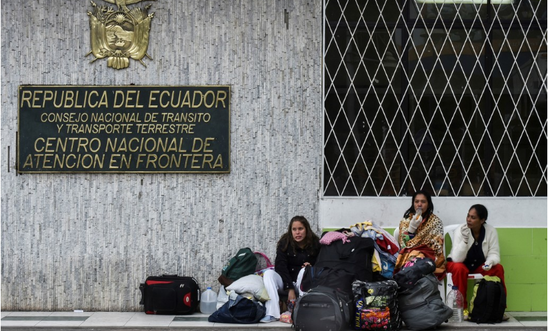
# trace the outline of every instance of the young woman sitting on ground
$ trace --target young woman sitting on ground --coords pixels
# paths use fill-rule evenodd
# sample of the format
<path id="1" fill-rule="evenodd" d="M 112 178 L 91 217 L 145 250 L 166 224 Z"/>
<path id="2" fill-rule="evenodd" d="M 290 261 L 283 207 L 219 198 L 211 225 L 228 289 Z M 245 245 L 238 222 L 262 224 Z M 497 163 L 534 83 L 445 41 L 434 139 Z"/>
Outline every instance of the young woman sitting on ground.
<path id="1" fill-rule="evenodd" d="M 319 238 L 311 229 L 310 225 L 306 218 L 302 216 L 296 216 L 291 219 L 287 232 L 281 236 L 277 244 L 275 263 L 275 270 L 269 270 L 265 271 L 263 278 L 266 289 L 270 298 L 265 304 L 266 310 L 266 316 L 260 321 L 266 323 L 278 320 L 280 317 L 279 297 L 278 290 L 282 289 L 288 292 L 288 301 L 295 300 L 300 294 L 300 284 L 306 265 L 313 265 L 316 261 L 320 249 Z"/>

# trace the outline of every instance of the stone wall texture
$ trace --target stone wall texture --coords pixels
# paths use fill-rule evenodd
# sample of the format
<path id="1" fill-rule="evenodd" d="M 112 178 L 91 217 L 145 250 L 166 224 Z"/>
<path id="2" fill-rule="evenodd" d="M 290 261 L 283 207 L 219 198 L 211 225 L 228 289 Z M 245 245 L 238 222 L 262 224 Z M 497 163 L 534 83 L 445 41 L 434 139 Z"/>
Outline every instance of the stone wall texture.
<path id="1" fill-rule="evenodd" d="M 148 53 L 153 60 L 145 58 L 146 67 L 133 60 L 126 70 L 109 69 L 105 59 L 90 63 L 94 56 L 84 57 L 91 50 L 88 12 L 92 9 L 90 1 L 48 0 L 22 0 L 2 2 L 1 97 L 1 190 L 2 253 L 1 310 L 36 310 L 139 311 L 139 285 L 147 276 L 165 274 L 193 275 L 202 287 L 219 288 L 217 278 L 224 263 L 242 246 L 265 252 L 273 259 L 277 241 L 294 215 L 305 215 L 318 233 L 318 212 L 322 142 L 322 2 L 301 0 L 169 0 L 145 1 L 134 6 L 152 5 L 153 19 Z M 17 91 L 21 84 L 83 85 L 231 85 L 231 172 L 226 174 L 17 174 L 15 165 L 18 120 Z M 99 0 L 93 0 L 99 5 L 116 6 Z"/>

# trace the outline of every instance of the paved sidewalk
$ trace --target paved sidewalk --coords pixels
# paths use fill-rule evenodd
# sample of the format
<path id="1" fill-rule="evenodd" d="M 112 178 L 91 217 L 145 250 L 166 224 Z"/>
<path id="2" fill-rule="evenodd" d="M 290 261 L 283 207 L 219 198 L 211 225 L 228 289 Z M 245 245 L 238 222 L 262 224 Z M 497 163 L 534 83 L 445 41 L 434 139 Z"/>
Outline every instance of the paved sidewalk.
<path id="1" fill-rule="evenodd" d="M 208 315 L 198 313 L 191 315 L 147 315 L 142 312 L 10 312 L 2 311 L 0 323 L 2 330 L 16 330 L 20 331 L 29 330 L 39 330 L 43 331 L 50 330 L 121 330 L 125 331 L 136 330 L 152 330 L 156 331 L 171 330 L 217 330 L 221 331 L 242 330 L 260 330 L 291 329 L 291 325 L 281 322 L 250 324 L 234 324 L 212 323 L 207 321 Z M 494 325 L 485 324 L 479 325 L 471 322 L 455 323 L 445 323 L 437 329 L 443 331 L 458 330 L 462 331 L 485 330 L 489 331 L 500 330 L 547 330 L 547 312 L 506 312 L 510 317 L 509 321 Z"/>

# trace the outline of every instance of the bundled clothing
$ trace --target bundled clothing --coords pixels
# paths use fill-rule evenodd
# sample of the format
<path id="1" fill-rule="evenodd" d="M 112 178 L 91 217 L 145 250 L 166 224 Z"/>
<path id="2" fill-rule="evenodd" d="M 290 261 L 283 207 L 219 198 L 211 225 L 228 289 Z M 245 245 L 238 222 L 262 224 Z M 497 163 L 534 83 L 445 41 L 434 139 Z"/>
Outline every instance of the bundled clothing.
<path id="1" fill-rule="evenodd" d="M 439 217 L 433 214 L 425 215 L 425 219 L 418 227 L 414 236 L 409 234 L 409 224 L 415 215 L 411 214 L 400 221 L 399 229 L 398 242 L 401 248 L 395 266 L 395 273 L 404 266 L 406 262 L 417 256 L 421 253 L 435 262 L 436 268 L 435 273 L 439 280 L 445 276 L 445 258 L 443 250 L 444 240 L 444 234 L 443 223 Z"/>
<path id="2" fill-rule="evenodd" d="M 330 231 L 330 232 L 325 233 L 320 240 L 320 244 L 325 245 L 329 245 L 333 242 L 337 240 L 342 240 L 343 244 L 350 241 L 348 238 L 349 234 L 350 236 L 351 234 L 334 231 Z"/>
<path id="3" fill-rule="evenodd" d="M 373 268 L 373 272 L 379 272 L 384 277 L 391 280 L 398 254 L 400 248 L 395 238 L 385 230 L 378 226 L 372 221 L 369 220 L 364 222 L 355 224 L 350 227 L 351 230 L 354 235 L 364 238 L 369 238 L 373 240 L 375 249 L 372 260 Z"/>

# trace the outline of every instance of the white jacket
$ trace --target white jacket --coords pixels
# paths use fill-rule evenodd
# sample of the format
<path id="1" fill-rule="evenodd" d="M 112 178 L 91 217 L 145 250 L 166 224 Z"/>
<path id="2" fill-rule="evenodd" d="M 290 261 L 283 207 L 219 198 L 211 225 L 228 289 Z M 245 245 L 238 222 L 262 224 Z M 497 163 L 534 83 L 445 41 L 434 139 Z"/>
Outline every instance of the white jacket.
<path id="1" fill-rule="evenodd" d="M 485 229 L 485 238 L 482 244 L 482 250 L 486 260 L 484 264 L 493 266 L 500 263 L 500 252 L 497 232 L 495 228 L 485 223 L 482 225 Z M 464 242 L 461 230 L 468 227 L 465 223 L 462 226 L 457 228 L 454 232 L 451 252 L 449 255 L 453 262 L 463 262 L 466 258 L 468 252 L 474 243 L 474 239 L 471 233 L 467 243 Z"/>

